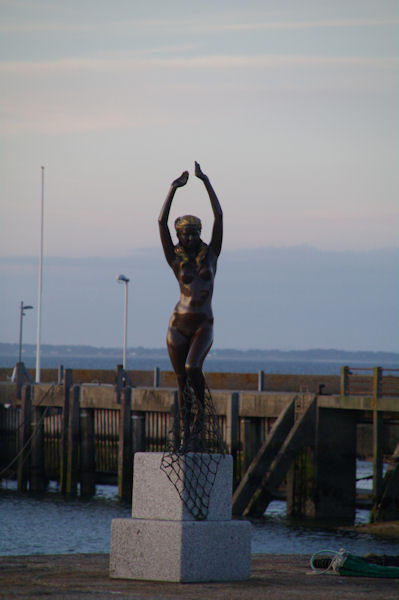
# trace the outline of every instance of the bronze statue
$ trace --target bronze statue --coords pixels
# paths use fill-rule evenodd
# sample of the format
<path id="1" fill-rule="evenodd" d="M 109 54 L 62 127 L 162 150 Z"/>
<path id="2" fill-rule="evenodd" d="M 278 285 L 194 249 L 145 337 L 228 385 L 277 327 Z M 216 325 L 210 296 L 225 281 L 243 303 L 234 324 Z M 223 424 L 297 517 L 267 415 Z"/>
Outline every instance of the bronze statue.
<path id="1" fill-rule="evenodd" d="M 168 226 L 168 219 L 172 202 L 177 189 L 186 185 L 189 175 L 186 170 L 180 177 L 173 181 L 159 217 L 159 224 L 161 240 L 166 259 L 178 281 L 180 289 L 180 298 L 174 309 L 168 328 L 167 345 L 170 358 L 177 379 L 179 408 L 183 431 L 183 446 L 188 444 L 190 438 L 193 445 L 185 450 L 195 450 L 195 440 L 201 436 L 201 430 L 203 426 L 205 381 L 202 369 L 204 360 L 211 347 L 213 340 L 213 316 L 211 303 L 218 256 L 221 250 L 223 230 L 222 209 L 208 177 L 202 171 L 197 161 L 195 167 L 195 175 L 202 180 L 208 193 L 214 216 L 212 236 L 208 246 L 201 239 L 201 220 L 191 215 L 186 215 L 176 219 L 175 228 L 179 244 L 175 246 L 172 240 Z M 192 387 L 196 402 L 196 411 L 193 417 L 190 397 L 185 391 L 187 383 Z M 180 426 L 174 432 L 176 449 L 181 446 Z"/>

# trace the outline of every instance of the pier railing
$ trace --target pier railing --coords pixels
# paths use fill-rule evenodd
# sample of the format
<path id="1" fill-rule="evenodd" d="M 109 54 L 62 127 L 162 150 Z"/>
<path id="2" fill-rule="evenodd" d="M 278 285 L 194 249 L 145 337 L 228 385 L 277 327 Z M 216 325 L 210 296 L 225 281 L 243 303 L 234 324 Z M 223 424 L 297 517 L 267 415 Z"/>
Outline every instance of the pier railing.
<path id="1" fill-rule="evenodd" d="M 399 369 L 387 369 L 379 367 L 370 368 L 344 366 L 341 368 L 340 389 L 340 396 L 371 395 L 375 397 L 399 397 Z"/>

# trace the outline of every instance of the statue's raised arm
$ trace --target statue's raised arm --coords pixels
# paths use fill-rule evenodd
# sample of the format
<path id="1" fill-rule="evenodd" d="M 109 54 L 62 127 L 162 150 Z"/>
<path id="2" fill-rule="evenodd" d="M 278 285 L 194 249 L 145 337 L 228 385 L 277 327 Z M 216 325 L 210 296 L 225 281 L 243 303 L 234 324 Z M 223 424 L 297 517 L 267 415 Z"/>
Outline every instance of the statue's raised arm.
<path id="1" fill-rule="evenodd" d="M 184 171 L 181 176 L 174 180 L 171 185 L 167 196 L 163 205 L 158 219 L 161 241 L 166 259 L 170 266 L 173 261 L 175 256 L 174 249 L 174 245 L 170 233 L 168 225 L 168 219 L 172 202 L 177 189 L 179 187 L 186 185 L 189 177 L 188 171 Z"/>
<path id="2" fill-rule="evenodd" d="M 223 234 L 223 213 L 219 201 L 207 175 L 203 173 L 198 162 L 195 162 L 195 175 L 203 181 L 209 196 L 214 216 L 214 222 L 211 241 L 209 245 L 213 250 L 217 257 L 218 257 L 221 251 Z"/>

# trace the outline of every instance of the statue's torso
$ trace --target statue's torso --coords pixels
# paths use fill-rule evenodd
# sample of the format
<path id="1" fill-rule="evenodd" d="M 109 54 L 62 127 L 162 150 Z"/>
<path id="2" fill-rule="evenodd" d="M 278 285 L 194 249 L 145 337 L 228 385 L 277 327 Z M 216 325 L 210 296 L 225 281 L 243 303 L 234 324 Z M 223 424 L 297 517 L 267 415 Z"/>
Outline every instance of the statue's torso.
<path id="1" fill-rule="evenodd" d="M 171 325 L 181 329 L 186 324 L 190 330 L 197 327 L 203 322 L 213 323 L 212 303 L 213 290 L 217 259 L 210 248 L 207 253 L 199 268 L 194 259 L 187 262 L 177 261 L 172 268 L 179 283 L 180 291 L 180 298 L 174 309 L 171 321 Z"/>

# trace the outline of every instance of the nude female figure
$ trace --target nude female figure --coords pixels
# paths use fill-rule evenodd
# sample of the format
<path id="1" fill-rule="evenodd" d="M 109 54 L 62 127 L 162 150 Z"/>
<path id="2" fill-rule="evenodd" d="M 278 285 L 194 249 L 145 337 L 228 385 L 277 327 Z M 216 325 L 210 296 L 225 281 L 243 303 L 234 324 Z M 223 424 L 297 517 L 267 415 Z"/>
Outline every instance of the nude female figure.
<path id="1" fill-rule="evenodd" d="M 184 437 L 183 446 L 187 446 L 188 438 L 201 436 L 203 426 L 205 381 L 202 369 L 203 362 L 213 342 L 213 316 L 211 303 L 218 256 L 221 250 L 223 230 L 222 209 L 208 177 L 202 171 L 197 161 L 195 167 L 195 175 L 202 180 L 208 193 L 214 217 L 212 236 L 208 246 L 201 239 L 201 220 L 189 214 L 175 220 L 175 228 L 179 244 L 175 246 L 172 240 L 168 225 L 168 219 L 172 202 L 177 189 L 185 185 L 189 176 L 186 170 L 180 177 L 173 181 L 159 217 L 160 236 L 166 260 L 173 271 L 180 287 L 180 297 L 171 317 L 167 334 L 167 346 L 171 362 L 177 378 L 179 409 L 182 420 Z M 193 389 L 197 403 L 195 419 L 191 422 L 191 406 L 184 405 L 189 401 L 184 393 L 187 380 Z M 174 430 L 174 447 L 180 447 L 180 426 Z"/>

